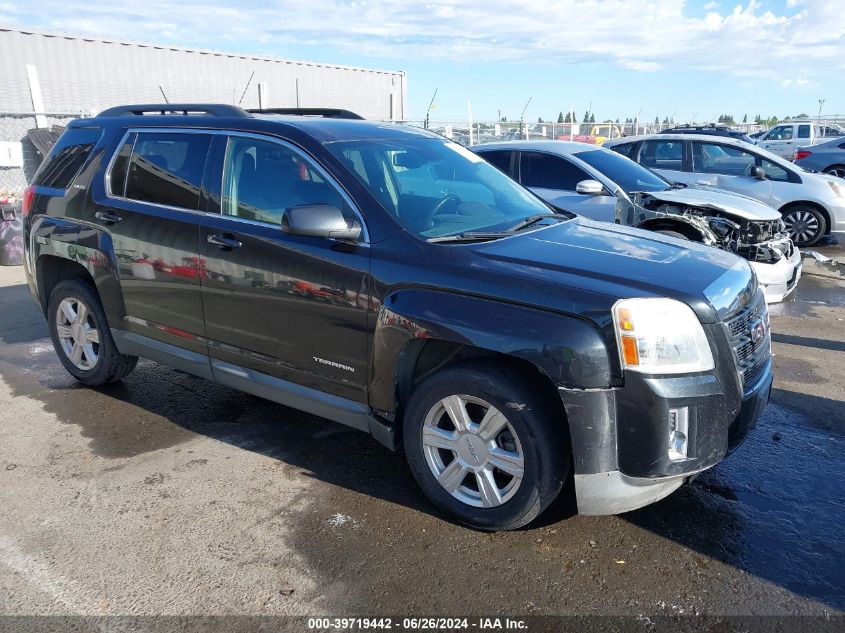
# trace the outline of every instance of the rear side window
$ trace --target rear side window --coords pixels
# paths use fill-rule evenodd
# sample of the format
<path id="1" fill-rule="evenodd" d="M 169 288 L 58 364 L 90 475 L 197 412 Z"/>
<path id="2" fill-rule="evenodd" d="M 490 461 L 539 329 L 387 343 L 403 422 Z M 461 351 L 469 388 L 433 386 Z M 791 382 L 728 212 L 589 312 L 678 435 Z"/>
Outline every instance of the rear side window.
<path id="1" fill-rule="evenodd" d="M 522 152 L 521 157 L 521 183 L 527 187 L 570 190 L 574 191 L 578 182 L 591 178 L 588 174 L 565 159 L 547 154 L 530 152 Z"/>
<path id="2" fill-rule="evenodd" d="M 166 133 L 152 133 L 138 132 L 130 155 L 124 197 L 135 200 L 192 210 L 198 209 L 201 183 L 210 144 L 211 136 L 206 134 Z M 112 180 L 112 186 L 120 187 L 120 182 Z M 127 152 L 125 144 L 120 153 Z M 121 159 L 119 154 L 116 163 Z"/>
<path id="3" fill-rule="evenodd" d="M 511 175 L 511 163 L 512 151 L 496 150 L 498 151 L 488 151 L 480 152 L 480 155 L 491 164 L 506 174 Z"/>
<path id="4" fill-rule="evenodd" d="M 798 125 L 798 138 L 805 139 L 810 139 L 810 125 Z"/>
<path id="5" fill-rule="evenodd" d="M 102 128 L 70 128 L 62 135 L 51 150 L 48 158 L 37 172 L 33 180 L 34 185 L 60 189 L 68 189 L 71 185 L 87 160 L 96 144 L 102 136 Z"/>
<path id="6" fill-rule="evenodd" d="M 677 140 L 663 141 L 651 140 L 643 143 L 640 153 L 639 163 L 644 166 L 656 169 L 662 169 L 679 171 L 683 169 L 683 142 Z"/>
<path id="7" fill-rule="evenodd" d="M 632 152 L 636 145 L 632 143 L 625 143 L 623 144 L 615 145 L 612 147 L 610 149 L 629 158 L 632 158 Z"/>

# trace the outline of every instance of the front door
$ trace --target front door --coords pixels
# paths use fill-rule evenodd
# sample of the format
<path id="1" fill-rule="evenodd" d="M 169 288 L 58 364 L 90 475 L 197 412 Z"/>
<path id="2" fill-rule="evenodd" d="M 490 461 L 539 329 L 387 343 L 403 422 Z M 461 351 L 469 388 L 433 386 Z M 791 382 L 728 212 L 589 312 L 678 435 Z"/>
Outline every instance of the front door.
<path id="1" fill-rule="evenodd" d="M 755 166 L 772 169 L 775 167 L 767 161 L 762 165 L 758 155 L 731 145 L 726 145 L 715 142 L 693 141 L 691 149 L 692 159 L 691 168 L 697 183 L 704 184 L 752 197 L 767 204 L 771 202 L 771 178 L 759 179 L 754 177 L 751 172 Z"/>
<path id="2" fill-rule="evenodd" d="M 202 214 L 198 212 L 201 186 L 211 140 L 210 134 L 200 133 L 140 130 L 127 135 L 117 152 L 105 181 L 95 181 L 92 186 L 93 216 L 88 220 L 101 226 L 111 235 L 118 268 L 117 274 L 125 308 L 124 318 L 115 327 L 205 354 L 203 316 L 200 279 L 204 273 L 204 263 L 199 256 L 199 234 Z"/>
<path id="3" fill-rule="evenodd" d="M 759 144 L 762 148 L 791 161 L 795 146 L 793 137 L 794 131 L 792 124 L 774 126 Z M 806 140 L 806 144 L 809 144 L 809 133 Z M 809 132 L 809 126 L 807 126 L 807 132 Z"/>
<path id="4" fill-rule="evenodd" d="M 309 204 L 327 204 L 340 208 L 351 217 L 357 215 L 348 199 L 330 177 L 295 147 L 273 139 L 234 135 L 217 137 L 213 154 L 218 176 L 212 179 L 209 211 L 200 235 L 201 253 L 207 271 L 202 281 L 207 336 L 214 370 L 237 371 L 232 365 L 360 402 L 366 402 L 367 360 L 367 324 L 370 254 L 366 241 L 351 243 L 330 239 L 289 235 L 280 228 L 284 209 Z"/>

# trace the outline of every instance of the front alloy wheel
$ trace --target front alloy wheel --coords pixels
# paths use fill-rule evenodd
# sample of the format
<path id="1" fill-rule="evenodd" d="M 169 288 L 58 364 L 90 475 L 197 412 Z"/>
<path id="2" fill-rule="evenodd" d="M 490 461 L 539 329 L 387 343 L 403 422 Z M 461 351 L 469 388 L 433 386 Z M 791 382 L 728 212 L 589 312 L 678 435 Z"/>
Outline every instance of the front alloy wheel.
<path id="1" fill-rule="evenodd" d="M 456 499 L 470 506 L 489 508 L 499 506 L 511 499 L 518 490 L 524 476 L 524 453 L 514 430 L 504 415 L 495 407 L 483 399 L 467 395 L 452 395 L 440 400 L 429 410 L 422 427 L 422 443 L 426 462 L 440 485 Z"/>
<path id="2" fill-rule="evenodd" d="M 802 206 L 793 208 L 783 213 L 783 219 L 786 231 L 795 244 L 802 247 L 812 245 L 819 241 L 826 231 L 826 222 L 822 214 L 815 208 Z"/>
<path id="3" fill-rule="evenodd" d="M 94 369 L 99 358 L 100 335 L 87 305 L 79 299 L 71 296 L 63 299 L 59 304 L 56 314 L 56 331 L 61 348 L 72 364 L 80 370 L 87 371 Z"/>
<path id="4" fill-rule="evenodd" d="M 530 523 L 556 498 L 569 471 L 570 453 L 565 414 L 554 393 L 537 384 L 536 377 L 520 365 L 475 358 L 456 363 L 438 371 L 415 386 L 402 417 L 402 428 L 404 448 L 411 471 L 425 494 L 442 510 L 463 523 L 485 530 L 515 529 Z"/>

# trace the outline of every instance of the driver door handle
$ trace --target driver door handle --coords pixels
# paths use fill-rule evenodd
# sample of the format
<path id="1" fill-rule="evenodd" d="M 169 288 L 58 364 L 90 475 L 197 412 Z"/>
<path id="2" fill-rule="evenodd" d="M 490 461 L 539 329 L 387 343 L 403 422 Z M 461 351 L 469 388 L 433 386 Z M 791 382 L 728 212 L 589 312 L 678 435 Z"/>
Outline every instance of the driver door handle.
<path id="1" fill-rule="evenodd" d="M 209 234 L 206 241 L 210 244 L 218 246 L 222 250 L 229 250 L 243 247 L 242 246 L 242 242 L 236 239 L 231 234 Z"/>

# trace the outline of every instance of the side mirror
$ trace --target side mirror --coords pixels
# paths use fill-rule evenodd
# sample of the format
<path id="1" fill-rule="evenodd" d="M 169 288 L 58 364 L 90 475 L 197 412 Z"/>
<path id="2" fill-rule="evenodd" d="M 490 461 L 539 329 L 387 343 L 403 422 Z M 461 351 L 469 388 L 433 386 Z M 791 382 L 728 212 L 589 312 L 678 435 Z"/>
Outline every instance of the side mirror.
<path id="1" fill-rule="evenodd" d="M 750 175 L 755 179 L 764 180 L 766 176 L 765 170 L 761 167 L 757 166 L 752 167 Z"/>
<path id="2" fill-rule="evenodd" d="M 283 213 L 281 221 L 281 228 L 286 234 L 314 237 L 331 238 L 341 240 L 357 240 L 361 233 L 361 225 L 356 221 L 348 222 L 339 208 L 323 204 L 313 204 L 286 208 Z"/>
<path id="3" fill-rule="evenodd" d="M 583 195 L 589 195 L 593 196 L 600 195 L 604 192 L 604 186 L 598 181 L 589 179 L 578 182 L 576 186 L 576 193 Z"/>

